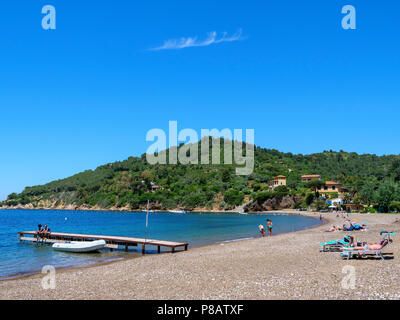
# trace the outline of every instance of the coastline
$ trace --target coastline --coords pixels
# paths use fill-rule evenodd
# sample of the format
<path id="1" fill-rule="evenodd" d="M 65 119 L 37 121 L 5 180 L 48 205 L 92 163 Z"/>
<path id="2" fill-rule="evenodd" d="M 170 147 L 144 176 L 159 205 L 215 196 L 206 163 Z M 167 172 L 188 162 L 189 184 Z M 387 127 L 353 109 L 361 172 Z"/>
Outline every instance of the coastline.
<path id="1" fill-rule="evenodd" d="M 107 209 L 94 207 L 82 207 L 74 208 L 60 207 L 62 208 L 54 207 L 36 207 L 38 208 L 24 207 L 17 206 L 15 207 L 0 207 L 0 211 L 3 210 L 25 210 L 29 211 L 50 210 L 69 211 L 106 212 L 122 212 L 137 213 L 146 211 L 146 208 L 134 210 L 130 209 L 122 208 L 116 208 L 112 207 Z M 299 211 L 295 209 L 287 208 L 288 209 L 272 210 L 255 211 L 247 212 L 240 212 L 236 209 L 230 210 L 219 210 L 203 208 L 197 208 L 187 212 L 187 214 L 194 213 L 226 213 L 249 214 L 259 214 L 268 212 L 269 213 L 289 213 L 293 214 L 306 215 L 309 213 L 315 214 L 319 214 L 319 212 Z M 167 213 L 171 211 L 181 210 L 181 208 L 175 208 L 171 209 L 150 209 L 151 212 L 163 213 Z"/>
<path id="2" fill-rule="evenodd" d="M 44 275 L 38 274 L 22 278 L 0 281 L 0 299 L 179 299 L 344 299 L 400 299 L 399 289 L 400 271 L 397 261 L 400 250 L 396 237 L 388 252 L 392 252 L 395 258 L 382 261 L 374 258 L 343 261 L 337 253 L 328 253 L 320 252 L 320 242 L 342 238 L 345 232 L 327 233 L 325 224 L 312 228 L 278 235 L 268 238 L 258 238 L 233 242 L 215 244 L 192 248 L 188 251 L 173 254 L 147 255 L 138 259 L 131 259 L 113 262 L 103 265 L 57 270 L 56 290 L 41 290 L 41 282 Z M 362 215 L 362 219 L 368 222 L 368 231 L 357 233 L 357 237 L 367 241 L 378 241 L 381 229 L 400 232 L 400 222 L 395 215 L 383 215 L 369 214 Z M 356 288 L 352 290 L 342 289 L 343 267 L 349 265 L 355 267 L 357 279 Z M 338 224 L 344 220 L 325 213 L 326 223 Z M 380 278 L 370 276 L 380 269 Z M 315 217 L 313 213 L 305 213 Z"/>
<path id="3" fill-rule="evenodd" d="M 135 259 L 143 257 L 141 253 L 131 252 L 129 255 L 115 259 L 111 258 L 108 260 L 99 262 L 95 262 L 82 266 L 76 265 L 71 266 L 57 267 L 57 271 L 62 272 L 66 270 L 83 269 L 114 263 L 119 261 L 126 260 Z M 2 277 L 0 277 L 0 282 L 5 281 L 11 281 L 30 277 L 41 274 L 41 270 L 37 270 L 33 271 L 19 274 L 14 274 Z M 250 240 L 258 238 L 257 236 L 252 238 L 242 238 L 230 240 L 222 241 L 222 240 L 214 242 L 191 246 L 190 250 L 197 248 L 217 245 L 222 243 L 226 243 L 242 241 Z M 287 213 L 291 215 L 297 214 L 317 219 L 315 212 L 303 212 L 303 214 L 299 214 L 298 211 L 293 213 L 287 212 L 291 210 L 276 210 L 274 211 L 267 211 L 270 213 Z M 275 234 L 274 237 L 281 234 L 292 233 L 298 232 L 304 230 L 315 228 L 319 227 L 327 223 L 325 218 L 322 223 L 303 229 Z M 227 212 L 209 212 L 212 213 L 229 213 Z M 257 212 L 247 213 L 250 214 L 260 214 Z M 75 210 L 70 210 L 64 209 L 67 211 L 77 211 Z M 194 211 L 187 214 L 194 213 L 199 213 Z M 169 252 L 165 252 L 161 254 L 169 254 Z M 228 212 L 238 214 L 240 213 L 234 212 Z M 31 209 L 34 210 L 43 210 L 41 209 Z M 159 212 L 167 212 L 165 211 L 156 211 Z M 23 209 L 17 209 L 20 210 L 25 210 Z"/>
<path id="4" fill-rule="evenodd" d="M 42 210 L 49 210 L 72 211 L 88 211 L 88 212 L 92 211 L 107 212 L 107 211 L 114 212 L 141 212 L 147 208 L 134 210 L 125 208 L 115 208 L 113 207 L 105 209 L 106 208 L 88 207 L 79 207 L 75 208 L 61 207 L 62 208 L 56 207 L 39 207 L 35 208 L 25 207 L 15 206 L 17 207 L 0 207 L 0 210 L 27 210 L 31 211 Z M 238 211 L 232 210 L 225 210 L 225 211 L 210 209 L 201 208 L 196 210 L 188 211 L 188 213 L 208 213 L 206 212 L 215 213 L 239 213 Z M 176 210 L 181 210 L 181 208 L 175 208 L 173 209 L 167 209 L 163 210 L 157 209 L 150 209 L 151 211 L 156 212 L 166 212 Z M 291 208 L 286 210 L 292 210 Z"/>

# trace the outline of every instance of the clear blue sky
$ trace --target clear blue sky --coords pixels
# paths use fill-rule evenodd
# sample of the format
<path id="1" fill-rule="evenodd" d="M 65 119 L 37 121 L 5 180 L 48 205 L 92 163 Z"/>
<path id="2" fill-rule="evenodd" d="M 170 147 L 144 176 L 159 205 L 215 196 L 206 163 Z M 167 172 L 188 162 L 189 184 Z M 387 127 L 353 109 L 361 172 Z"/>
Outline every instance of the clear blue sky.
<path id="1" fill-rule="evenodd" d="M 365 0 L 243 1 L 138 1 L 17 0 L 2 2 L 0 6 L 0 103 L 1 116 L 0 199 L 12 192 L 21 192 L 25 186 L 41 184 L 110 162 L 144 153 L 149 145 L 145 140 L 146 132 L 153 128 L 168 129 L 168 120 L 177 120 L 179 128 L 219 128 L 254 128 L 256 145 L 297 153 L 312 153 L 330 149 L 381 154 L 399 153 L 400 85 L 400 3 L 394 0 L 372 1 Z M 207 40 L 207 34 L 215 31 L 219 40 L 226 31 L 225 41 L 208 45 L 166 50 L 149 50 L 162 46 L 169 39 L 197 37 L 197 43 Z M 57 30 L 45 31 L 41 28 L 41 7 L 47 4 L 55 6 L 57 13 Z M 357 11 L 357 30 L 342 30 L 341 25 L 341 7 L 346 4 L 354 5 Z M 241 29 L 240 39 L 232 41 Z"/>

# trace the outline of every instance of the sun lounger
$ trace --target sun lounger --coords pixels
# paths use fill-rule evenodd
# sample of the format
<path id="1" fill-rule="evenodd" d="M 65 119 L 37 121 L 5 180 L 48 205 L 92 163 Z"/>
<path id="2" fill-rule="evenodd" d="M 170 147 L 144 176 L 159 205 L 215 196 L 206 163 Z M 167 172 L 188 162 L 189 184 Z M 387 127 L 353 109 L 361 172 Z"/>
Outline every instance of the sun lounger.
<path id="1" fill-rule="evenodd" d="M 324 243 L 320 243 L 323 252 L 327 252 L 340 251 L 340 248 L 349 246 L 350 242 L 350 238 L 346 236 L 342 239 L 338 240 L 334 240 L 327 242 Z"/>
<path id="2" fill-rule="evenodd" d="M 358 249 L 351 247 L 343 247 L 343 252 L 341 253 L 341 257 L 348 260 L 353 257 L 356 256 L 363 256 L 373 254 L 371 255 L 376 255 L 382 259 L 383 260 L 385 259 L 382 253 L 383 250 L 391 243 L 390 238 L 391 235 L 395 235 L 395 232 L 380 231 L 380 235 L 385 235 L 382 241 L 387 240 L 385 245 L 383 245 L 380 249 L 376 250 L 372 250 L 367 248 L 365 249 Z"/>
<path id="3" fill-rule="evenodd" d="M 351 238 L 349 236 L 345 236 L 343 239 L 337 240 L 333 240 L 328 242 L 322 243 L 319 244 L 323 247 L 322 250 L 324 252 L 336 252 L 341 251 L 342 248 L 348 248 L 352 246 L 351 242 Z M 357 242 L 361 247 L 362 243 L 361 242 Z"/>
<path id="4" fill-rule="evenodd" d="M 352 258 L 355 256 L 364 256 L 368 254 L 376 255 L 380 257 L 383 261 L 384 260 L 384 256 L 382 254 L 382 250 L 389 244 L 387 244 L 382 247 L 382 248 L 378 250 L 362 249 L 347 248 L 343 248 L 343 252 L 341 254 L 342 257 L 347 259 L 348 261 L 351 257 Z"/>

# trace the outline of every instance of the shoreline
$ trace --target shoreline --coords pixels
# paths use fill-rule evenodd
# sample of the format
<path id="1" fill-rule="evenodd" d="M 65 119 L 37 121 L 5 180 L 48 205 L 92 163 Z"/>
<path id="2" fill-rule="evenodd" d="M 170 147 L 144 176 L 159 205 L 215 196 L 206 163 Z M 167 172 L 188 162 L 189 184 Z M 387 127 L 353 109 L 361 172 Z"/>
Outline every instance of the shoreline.
<path id="1" fill-rule="evenodd" d="M 0 210 L 24 210 L 29 211 L 48 210 L 71 211 L 104 212 L 130 212 L 135 213 L 146 212 L 146 208 L 134 210 L 125 208 L 115 208 L 115 207 L 104 209 L 106 208 L 102 208 L 90 207 L 92 208 L 84 207 L 69 208 L 65 207 L 60 208 L 54 207 L 38 207 L 34 208 L 30 207 L 0 207 Z M 187 211 L 187 214 L 194 213 L 227 213 L 250 214 L 255 214 L 265 212 L 278 212 L 287 211 L 295 213 L 306 213 L 309 211 L 302 211 L 290 208 L 285 209 L 269 210 L 258 211 L 244 212 L 239 212 L 238 209 L 226 210 L 219 210 L 203 208 L 195 208 L 197 209 Z M 180 208 L 175 208 L 171 209 L 167 209 L 163 210 L 159 209 L 150 209 L 149 212 L 163 212 L 167 213 L 171 211 L 183 210 Z"/>
<path id="2" fill-rule="evenodd" d="M 110 258 L 108 261 L 96 262 L 81 266 L 67 266 L 57 267 L 56 270 L 61 272 L 71 270 L 77 270 L 90 268 L 98 266 L 110 264 L 125 260 L 135 259 L 143 257 L 142 253 L 137 252 L 133 252 L 129 254 L 133 256 L 128 256 L 116 259 Z M 37 276 L 42 274 L 40 270 L 28 272 L 21 274 L 15 274 L 4 276 L 5 278 L 0 277 L 0 282 L 6 281 L 10 281 L 32 277 Z M 251 240 L 260 238 L 262 237 L 255 237 L 251 238 L 242 238 L 224 241 L 220 240 L 216 242 L 198 245 L 188 248 L 193 251 L 194 249 L 217 245 L 225 243 L 238 242 Z M 294 231 L 290 231 L 276 234 L 272 237 L 278 236 L 283 234 L 294 233 L 302 231 L 319 227 L 328 223 L 326 219 L 323 219 L 321 223 L 307 228 Z M 304 212 L 303 216 L 312 218 L 319 219 L 319 218 L 312 216 L 313 212 Z M 274 211 L 276 213 L 289 213 L 285 211 L 286 212 L 278 211 Z M 163 254 L 170 254 L 170 252 L 164 252 Z M 259 214 L 257 213 L 248 213 L 251 214 Z M 180 250 L 175 253 L 180 253 Z M 36 210 L 42 210 L 40 209 L 33 209 Z M 76 211 L 75 209 L 70 211 Z M 273 211 L 267 211 L 272 213 Z M 217 213 L 215 212 L 209 212 L 212 213 Z"/>
<path id="3" fill-rule="evenodd" d="M 233 210 L 228 210 L 224 211 L 218 210 L 201 209 L 197 210 L 188 211 L 184 214 L 199 213 L 218 213 L 222 214 L 226 213 L 245 214 L 243 215 L 250 214 L 275 213 L 285 213 L 302 215 L 306 216 L 308 213 L 312 213 L 316 215 L 321 213 L 320 212 L 302 211 L 294 209 L 267 210 L 262 211 L 240 212 Z M 77 212 L 75 211 L 96 212 L 120 212 L 139 213 L 146 212 L 146 210 L 138 209 L 140 210 L 130 210 L 108 209 L 103 209 L 85 208 L 87 209 L 80 208 L 76 209 L 62 208 L 34 208 L 0 207 L 0 211 L 3 210 L 13 210 L 36 211 L 45 210 L 64 211 Z M 168 213 L 175 210 L 181 210 L 178 208 L 174 209 L 162 210 L 149 210 L 149 213 Z"/>
<path id="4" fill-rule="evenodd" d="M 142 255 L 138 253 L 135 257 L 133 253 L 131 257 L 126 257 L 113 260 L 98 262 L 96 263 L 79 266 L 68 266 L 58 267 L 56 268 L 56 272 L 58 273 L 83 270 L 100 266 L 103 266 L 115 263 L 122 261 L 140 258 L 141 256 Z M 7 282 L 17 281 L 20 280 L 34 278 L 44 274 L 42 274 L 39 270 L 37 271 L 33 271 L 28 273 L 11 275 L 10 278 L 6 278 L 2 279 L 0 277 L 0 283 Z"/>
<path id="5" fill-rule="evenodd" d="M 106 208 L 108 209 L 100 208 L 91 208 L 83 207 L 73 208 L 41 207 L 34 208 L 22 207 L 0 207 L 0 210 L 25 210 L 29 211 L 44 210 L 49 210 L 72 211 L 86 211 L 91 212 L 89 211 L 104 212 L 132 212 L 137 213 L 146 211 L 147 208 L 134 210 L 130 209 L 122 208 Z M 208 213 L 206 212 L 215 213 L 239 213 L 238 211 L 232 210 L 228 210 L 224 211 L 211 209 L 195 209 L 197 210 L 187 211 L 187 213 Z M 159 209 L 152 209 L 148 211 L 152 212 L 167 212 L 171 211 L 182 210 L 181 208 L 175 208 L 173 209 L 167 209 L 163 210 Z M 292 209 L 286 209 L 289 210 L 294 210 Z"/>

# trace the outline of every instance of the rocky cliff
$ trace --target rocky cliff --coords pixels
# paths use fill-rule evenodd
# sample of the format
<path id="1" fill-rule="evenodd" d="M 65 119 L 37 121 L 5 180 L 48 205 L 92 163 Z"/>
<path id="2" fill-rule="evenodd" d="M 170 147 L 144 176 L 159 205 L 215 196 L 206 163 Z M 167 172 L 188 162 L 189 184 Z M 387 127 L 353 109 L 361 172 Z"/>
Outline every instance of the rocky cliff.
<path id="1" fill-rule="evenodd" d="M 300 196 L 286 195 L 282 197 L 276 197 L 268 199 L 264 201 L 254 201 L 248 204 L 244 207 L 244 211 L 247 212 L 269 211 L 271 210 L 294 209 L 297 204 L 301 203 L 302 200 Z"/>

